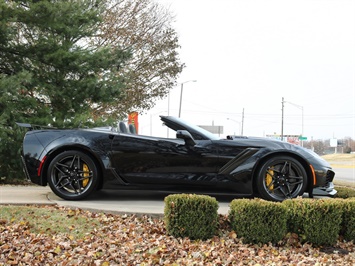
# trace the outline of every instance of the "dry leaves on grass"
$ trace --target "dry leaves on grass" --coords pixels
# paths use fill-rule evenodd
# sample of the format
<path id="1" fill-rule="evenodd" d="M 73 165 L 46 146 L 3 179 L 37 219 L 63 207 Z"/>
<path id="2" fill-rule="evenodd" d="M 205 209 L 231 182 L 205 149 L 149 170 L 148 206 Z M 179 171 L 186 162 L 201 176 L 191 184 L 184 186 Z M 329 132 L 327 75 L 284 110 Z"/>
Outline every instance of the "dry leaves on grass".
<path id="1" fill-rule="evenodd" d="M 73 216 L 73 210 L 62 208 L 57 208 L 62 212 L 67 212 L 66 219 L 73 219 L 78 216 L 82 216 L 92 223 L 92 219 L 96 219 L 100 226 L 88 231 L 81 237 L 74 237 L 70 228 L 67 233 L 52 234 L 40 233 L 34 233 L 29 223 L 25 221 L 18 222 L 0 219 L 0 265 L 51 265 L 55 264 L 66 265 L 355 265 L 355 259 L 354 244 L 339 242 L 335 247 L 316 248 L 306 244 L 300 244 L 296 235 L 290 235 L 284 242 L 277 246 L 271 244 L 262 246 L 243 244 L 234 232 L 229 230 L 226 222 L 222 223 L 218 236 L 206 241 L 195 241 L 167 236 L 162 219 L 156 219 L 144 216 L 103 214 L 93 213 L 76 209 Z"/>

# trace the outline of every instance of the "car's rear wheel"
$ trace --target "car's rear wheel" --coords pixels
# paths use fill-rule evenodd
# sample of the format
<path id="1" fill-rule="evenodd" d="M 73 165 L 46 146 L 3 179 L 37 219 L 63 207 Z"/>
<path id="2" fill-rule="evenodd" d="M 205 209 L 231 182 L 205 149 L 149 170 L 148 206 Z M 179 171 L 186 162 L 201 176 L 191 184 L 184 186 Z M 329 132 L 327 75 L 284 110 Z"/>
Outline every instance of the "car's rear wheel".
<path id="1" fill-rule="evenodd" d="M 79 200 L 85 198 L 95 190 L 98 184 L 98 171 L 94 161 L 93 161 L 91 157 L 79 151 L 74 150 L 63 152 L 54 157 L 48 168 L 48 182 L 53 192 L 60 197 L 67 200 Z"/>
<path id="2" fill-rule="evenodd" d="M 304 168 L 300 162 L 293 158 L 288 156 L 276 156 L 267 160 L 261 167 L 258 173 L 257 178 L 257 185 L 258 191 L 261 197 L 267 200 L 278 201 L 282 201 L 286 199 L 294 198 L 303 194 L 307 186 L 307 174 Z"/>

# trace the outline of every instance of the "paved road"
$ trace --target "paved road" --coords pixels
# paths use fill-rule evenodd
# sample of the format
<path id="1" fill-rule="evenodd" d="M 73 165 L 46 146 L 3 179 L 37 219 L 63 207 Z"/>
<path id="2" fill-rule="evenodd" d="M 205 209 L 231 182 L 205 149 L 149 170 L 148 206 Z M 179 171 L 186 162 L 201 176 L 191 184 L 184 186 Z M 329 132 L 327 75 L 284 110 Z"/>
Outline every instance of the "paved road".
<path id="1" fill-rule="evenodd" d="M 335 164 L 332 166 L 335 173 L 336 173 L 335 178 L 335 180 L 350 182 L 354 184 L 355 186 L 355 165 L 335 165 Z"/>

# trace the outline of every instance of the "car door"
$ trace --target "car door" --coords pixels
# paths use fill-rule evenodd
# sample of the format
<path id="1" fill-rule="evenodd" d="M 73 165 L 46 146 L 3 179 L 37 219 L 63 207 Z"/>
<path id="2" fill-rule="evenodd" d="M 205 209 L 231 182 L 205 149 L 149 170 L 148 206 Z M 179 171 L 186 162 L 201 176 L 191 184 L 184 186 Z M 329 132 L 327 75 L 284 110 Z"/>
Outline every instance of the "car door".
<path id="1" fill-rule="evenodd" d="M 117 172 L 127 183 L 134 184 L 160 184 L 164 185 L 175 184 L 181 184 L 202 185 L 210 182 L 215 177 L 218 167 L 218 150 L 211 140 L 205 140 L 199 141 L 193 146 L 186 145 L 185 141 L 181 139 L 154 138 L 146 136 L 123 134 L 114 136 L 112 148 L 112 162 Z"/>

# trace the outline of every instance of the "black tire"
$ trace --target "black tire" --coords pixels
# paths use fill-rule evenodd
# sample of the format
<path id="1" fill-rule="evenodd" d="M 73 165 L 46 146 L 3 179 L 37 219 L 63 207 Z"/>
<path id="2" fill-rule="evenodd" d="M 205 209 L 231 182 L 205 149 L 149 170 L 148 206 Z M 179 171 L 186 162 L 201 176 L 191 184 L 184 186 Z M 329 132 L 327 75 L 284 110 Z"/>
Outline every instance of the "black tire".
<path id="1" fill-rule="evenodd" d="M 277 201 L 282 201 L 286 199 L 296 198 L 304 193 L 307 186 L 307 174 L 304 168 L 300 162 L 293 158 L 288 156 L 276 156 L 267 160 L 261 167 L 257 175 L 257 188 L 259 193 L 262 198 L 266 200 Z"/>
<path id="2" fill-rule="evenodd" d="M 50 162 L 47 173 L 48 183 L 54 193 L 58 196 L 66 200 L 80 200 L 85 198 L 91 194 L 96 188 L 99 182 L 98 171 L 95 163 L 91 157 L 79 151 L 73 150 L 69 151 L 66 151 L 59 154 Z"/>

